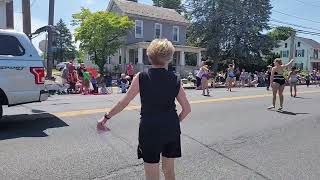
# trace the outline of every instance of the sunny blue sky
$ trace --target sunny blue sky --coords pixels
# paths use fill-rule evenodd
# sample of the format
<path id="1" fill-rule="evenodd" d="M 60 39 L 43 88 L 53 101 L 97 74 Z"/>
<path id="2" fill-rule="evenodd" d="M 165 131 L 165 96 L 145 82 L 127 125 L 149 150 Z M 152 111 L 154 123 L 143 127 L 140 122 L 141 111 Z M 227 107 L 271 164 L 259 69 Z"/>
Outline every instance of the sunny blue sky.
<path id="1" fill-rule="evenodd" d="M 271 17 L 273 21 L 269 24 L 276 25 L 282 24 L 274 21 L 281 21 L 287 23 L 298 25 L 313 29 L 308 29 L 300 27 L 299 29 L 311 31 L 320 33 L 320 17 L 319 13 L 320 5 L 320 0 L 271 0 L 273 8 L 273 12 Z M 70 26 L 69 24 L 72 18 L 71 17 L 72 14 L 80 11 L 81 7 L 86 7 L 93 11 L 102 10 L 106 10 L 109 0 L 55 0 L 55 21 L 57 21 L 61 18 L 67 23 L 72 32 L 74 31 L 74 27 Z M 38 28 L 47 24 L 48 18 L 48 0 L 31 0 L 32 26 L 34 30 Z M 22 29 L 21 4 L 21 0 L 14 0 L 15 24 L 16 29 L 21 31 Z M 320 42 L 320 36 L 309 35 L 303 34 L 299 34 L 301 36 L 314 39 Z M 142 3 L 152 4 L 152 0 L 138 0 Z M 43 36 L 41 36 L 33 41 L 35 45 L 43 38 Z M 289 16 L 284 14 L 289 14 Z"/>

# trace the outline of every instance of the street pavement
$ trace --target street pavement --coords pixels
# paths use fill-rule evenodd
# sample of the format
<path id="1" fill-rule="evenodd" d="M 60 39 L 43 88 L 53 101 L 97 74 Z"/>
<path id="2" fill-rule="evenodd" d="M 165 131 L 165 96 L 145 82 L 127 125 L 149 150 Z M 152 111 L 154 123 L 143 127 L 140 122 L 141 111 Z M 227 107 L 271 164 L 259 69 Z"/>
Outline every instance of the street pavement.
<path id="1" fill-rule="evenodd" d="M 284 112 L 266 110 L 271 102 L 271 92 L 267 92 L 264 88 L 239 88 L 230 93 L 223 89 L 211 89 L 211 97 L 201 97 L 201 91 L 187 90 L 187 94 L 192 106 L 192 114 L 181 124 L 182 130 L 182 149 L 183 157 L 176 161 L 176 169 L 177 179 L 194 180 L 211 180 L 215 179 L 232 180 L 264 180 L 268 179 L 281 180 L 318 180 L 320 176 L 320 113 L 319 108 L 320 96 L 320 88 L 299 86 L 298 98 L 291 98 L 288 94 L 288 87 L 286 90 Z M 96 131 L 96 121 L 124 95 L 116 93 L 112 95 L 83 96 L 79 95 L 56 95 L 51 97 L 45 102 L 6 108 L 4 110 L 6 116 L 0 124 L 0 179 L 7 180 L 46 179 L 94 179 L 139 180 L 144 178 L 143 163 L 137 159 L 136 151 L 139 120 L 139 96 L 130 104 L 127 109 L 112 119 L 108 125 L 111 131 L 100 134 Z"/>

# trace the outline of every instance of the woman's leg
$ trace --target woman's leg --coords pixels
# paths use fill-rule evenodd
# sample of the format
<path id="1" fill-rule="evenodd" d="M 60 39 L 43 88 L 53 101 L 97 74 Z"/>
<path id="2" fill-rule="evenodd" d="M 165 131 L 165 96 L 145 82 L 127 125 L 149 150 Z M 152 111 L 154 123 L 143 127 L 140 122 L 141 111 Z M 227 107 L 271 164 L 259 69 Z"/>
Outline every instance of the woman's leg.
<path id="1" fill-rule="evenodd" d="M 145 174 L 146 180 L 159 180 L 160 178 L 159 168 L 159 164 L 158 163 L 152 164 L 148 163 L 144 163 Z"/>
<path id="2" fill-rule="evenodd" d="M 284 98 L 283 93 L 285 86 L 286 85 L 283 85 L 279 87 L 279 92 L 280 106 L 279 110 L 282 110 L 283 106 Z"/>
<path id="3" fill-rule="evenodd" d="M 297 85 L 295 83 L 294 88 L 294 97 L 298 96 L 297 95 Z"/>
<path id="4" fill-rule="evenodd" d="M 162 170 L 165 177 L 165 180 L 175 180 L 175 175 L 174 164 L 174 160 L 176 159 L 172 158 L 167 158 L 162 156 Z"/>
<path id="5" fill-rule="evenodd" d="M 290 92 L 291 96 L 293 96 L 292 91 L 293 86 L 291 82 L 290 85 Z"/>
<path id="6" fill-rule="evenodd" d="M 280 85 L 277 83 L 273 83 L 272 85 L 273 97 L 272 102 L 272 106 L 268 107 L 271 109 L 271 108 L 275 108 L 276 100 L 277 91 L 278 91 Z"/>
<path id="7" fill-rule="evenodd" d="M 205 79 L 203 78 L 201 78 L 201 88 L 203 91 L 203 93 L 201 94 L 205 95 L 205 87 L 206 89 L 205 84 Z"/>
<path id="8" fill-rule="evenodd" d="M 209 95 L 209 88 L 208 84 L 209 82 L 207 78 L 205 81 L 205 85 L 207 93 L 208 97 Z"/>

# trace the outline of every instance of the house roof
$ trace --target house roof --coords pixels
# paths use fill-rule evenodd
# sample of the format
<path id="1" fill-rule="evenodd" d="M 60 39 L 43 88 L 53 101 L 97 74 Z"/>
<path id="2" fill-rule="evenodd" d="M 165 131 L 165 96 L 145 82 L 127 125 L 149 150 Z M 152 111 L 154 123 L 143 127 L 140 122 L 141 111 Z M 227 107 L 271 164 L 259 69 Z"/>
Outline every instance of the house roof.
<path id="1" fill-rule="evenodd" d="M 165 8 L 148 5 L 134 2 L 126 0 L 111 0 L 108 7 L 108 11 L 110 11 L 111 6 L 109 6 L 113 3 L 114 3 L 120 8 L 123 13 L 129 16 L 133 15 L 152 18 L 157 19 L 161 19 L 163 20 L 176 22 L 185 24 L 189 24 L 189 23 L 184 17 L 174 10 L 172 9 Z"/>
<path id="2" fill-rule="evenodd" d="M 320 43 L 312 39 L 305 38 L 301 37 L 297 37 L 297 38 L 306 43 L 312 46 L 313 48 L 320 49 Z"/>

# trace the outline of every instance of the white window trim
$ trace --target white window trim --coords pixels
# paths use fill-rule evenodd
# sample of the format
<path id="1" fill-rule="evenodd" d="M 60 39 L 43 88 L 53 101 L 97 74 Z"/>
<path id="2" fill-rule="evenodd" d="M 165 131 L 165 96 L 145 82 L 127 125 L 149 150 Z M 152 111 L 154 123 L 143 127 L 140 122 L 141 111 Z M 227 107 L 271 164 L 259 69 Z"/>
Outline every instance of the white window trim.
<path id="1" fill-rule="evenodd" d="M 135 38 L 143 38 L 143 32 L 144 34 L 143 29 L 143 21 L 141 20 L 135 20 Z M 137 34 L 136 30 L 137 24 L 139 21 L 141 24 L 141 35 Z"/>
<path id="2" fill-rule="evenodd" d="M 180 40 L 180 27 L 178 26 L 173 26 L 173 32 L 172 36 L 173 42 L 179 42 Z M 174 40 L 174 33 L 176 28 L 177 30 L 177 40 L 178 41 Z"/>
<path id="3" fill-rule="evenodd" d="M 162 24 L 158 23 L 155 23 L 154 28 L 154 38 L 157 38 L 156 35 L 156 28 L 158 24 L 160 27 L 160 37 L 159 38 L 162 38 Z"/>

